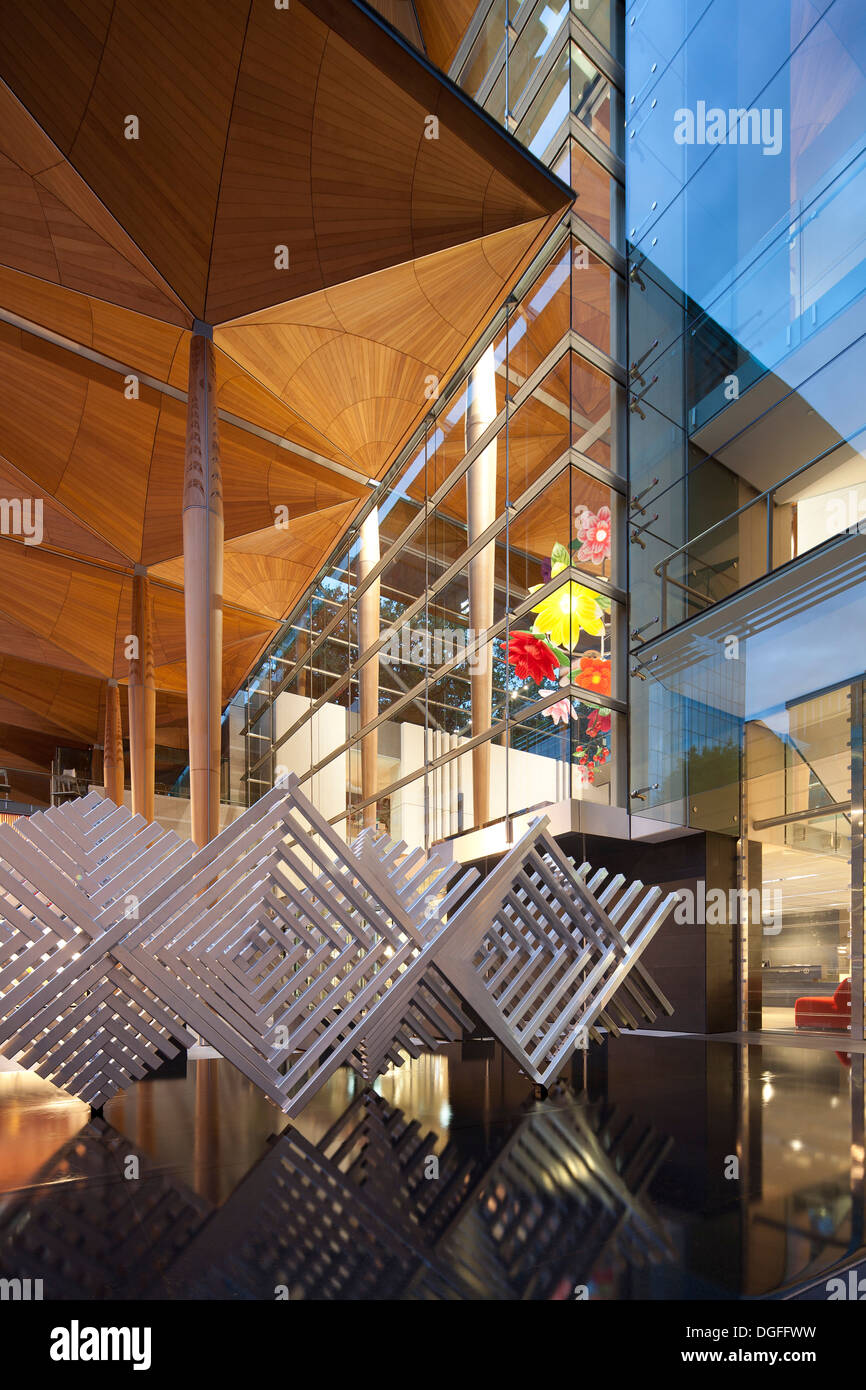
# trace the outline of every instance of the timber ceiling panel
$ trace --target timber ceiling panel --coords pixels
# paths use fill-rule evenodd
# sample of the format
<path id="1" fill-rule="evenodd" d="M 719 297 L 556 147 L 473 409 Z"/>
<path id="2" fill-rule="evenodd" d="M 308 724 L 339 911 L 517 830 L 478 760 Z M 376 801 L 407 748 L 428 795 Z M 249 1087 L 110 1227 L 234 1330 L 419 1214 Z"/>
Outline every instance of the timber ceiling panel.
<path id="1" fill-rule="evenodd" d="M 133 287 L 154 301 L 147 311 L 176 320 L 178 305 L 162 309 L 164 283 L 195 317 L 218 323 L 562 210 L 567 202 L 562 189 L 351 0 L 294 0 L 289 9 L 277 9 L 271 0 L 190 0 L 181 8 L 171 0 L 115 0 L 110 6 L 58 0 L 47 9 L 0 0 L 0 73 L 20 107 L 9 120 L 6 178 L 33 236 L 18 253 L 35 259 L 17 265 L 15 228 L 7 228 L 2 262 L 128 306 Z M 61 167 L 71 171 L 46 187 L 38 180 Z M 288 247 L 288 267 L 276 265 L 275 247 Z M 429 116 L 439 120 L 438 138 L 429 139 Z M 81 182 L 103 211 L 90 210 Z M 59 262 L 55 247 L 62 242 L 68 267 Z"/>
<path id="2" fill-rule="evenodd" d="M 41 498 L 44 533 L 40 547 L 0 538 L 0 658 L 46 668 L 45 696 L 70 682 L 69 708 L 21 704 L 0 678 L 0 708 L 66 736 L 86 731 L 71 696 L 112 674 L 124 679 L 132 565 L 153 566 L 158 685 L 179 700 L 185 690 L 181 508 L 189 333 L 196 318 L 214 325 L 225 506 L 225 695 L 231 695 L 367 496 L 366 478 L 380 476 L 429 407 L 429 378 L 447 379 L 569 202 L 568 192 L 355 0 L 294 0 L 286 11 L 265 0 L 186 0 L 55 0 L 48 6 L 0 0 L 0 490 L 9 498 Z M 433 62 L 445 66 L 469 19 L 469 0 L 415 0 L 422 41 Z M 290 524 L 275 528 L 275 509 L 285 507 Z M 275 252 L 288 247 L 288 268 L 277 268 Z"/>
<path id="3" fill-rule="evenodd" d="M 0 476 L 7 498 L 42 493 L 47 544 L 106 562 L 152 564 L 178 554 L 182 547 L 182 494 L 186 416 L 184 403 L 141 384 L 138 400 L 125 399 L 122 377 L 96 364 L 0 322 Z M 240 428 L 225 423 L 220 429 L 227 539 L 273 525 L 276 507 L 285 506 L 292 518 L 365 495 L 362 485 Z M 238 369 L 225 361 L 233 379 Z"/>
<path id="4" fill-rule="evenodd" d="M 110 300 L 133 310 L 163 318 L 172 323 L 191 326 L 190 315 L 121 226 L 70 164 L 8 87 L 0 87 L 0 258 L 5 266 L 52 283 Z"/>
<path id="5" fill-rule="evenodd" d="M 359 505 L 349 502 L 290 520 L 285 529 L 270 526 L 229 541 L 224 550 L 224 597 L 226 602 L 278 620 L 298 601 L 318 571 L 322 552 L 330 537 L 341 533 Z M 182 588 L 184 581 L 183 556 L 152 567 L 152 575 Z"/>
<path id="6" fill-rule="evenodd" d="M 98 679 L 55 670 L 10 656 L 1 656 L 0 665 L 0 718 L 8 723 L 36 729 L 43 728 L 62 738 L 71 735 L 87 742 L 96 741 L 102 697 L 102 684 Z"/>
<path id="7" fill-rule="evenodd" d="M 215 339 L 219 346 L 278 397 L 292 404 L 343 451 L 375 477 L 383 473 L 401 443 L 428 407 L 430 379 L 445 381 L 462 359 L 467 344 L 488 318 L 500 296 L 503 281 L 491 262 L 504 243 L 510 246 L 512 260 L 525 242 L 525 229 L 503 232 L 403 265 L 216 329 Z M 453 294 L 455 282 L 463 288 L 458 301 Z M 407 335 L 414 344 L 410 354 L 404 347 Z"/>
<path id="8" fill-rule="evenodd" d="M 43 773 L 50 764 L 55 750 L 56 740 L 53 734 L 34 731 L 22 736 L 17 726 L 2 722 L 0 726 L 0 765 L 8 771 Z"/>
<path id="9" fill-rule="evenodd" d="M 103 740 L 106 684 L 96 677 L 74 674 L 10 656 L 1 656 L 0 661 L 0 722 L 9 727 L 44 732 L 52 741 L 52 748 L 58 743 L 100 744 Z M 180 695 L 160 690 L 157 694 L 157 743 L 164 747 L 184 748 L 186 744 L 186 699 Z M 124 736 L 128 736 L 128 709 L 126 699 L 121 699 L 121 719 Z"/>
<path id="10" fill-rule="evenodd" d="M 13 653 L 28 661 L 50 665 L 65 671 L 125 681 L 130 667 L 125 645 L 131 629 L 132 580 L 130 575 L 3 539 L 0 543 L 0 652 Z M 157 687 L 184 693 L 185 626 L 182 590 L 158 582 L 152 586 L 155 675 Z M 230 697 L 241 650 L 252 660 L 276 631 L 279 624 L 265 615 L 240 609 L 224 603 L 224 638 L 227 651 L 232 648 L 231 675 L 224 673 L 224 693 Z"/>

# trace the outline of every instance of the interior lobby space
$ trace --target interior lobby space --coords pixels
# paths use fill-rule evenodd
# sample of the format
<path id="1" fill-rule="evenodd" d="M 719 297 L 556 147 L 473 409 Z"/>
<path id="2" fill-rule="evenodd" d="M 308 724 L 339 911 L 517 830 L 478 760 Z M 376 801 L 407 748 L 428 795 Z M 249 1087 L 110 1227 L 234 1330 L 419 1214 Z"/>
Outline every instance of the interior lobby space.
<path id="1" fill-rule="evenodd" d="M 368 1092 L 341 1068 L 295 1123 L 285 1124 L 251 1084 L 222 1059 L 191 1060 L 174 1076 L 159 1076 L 108 1103 L 100 1117 L 25 1072 L 0 1073 L 0 1119 L 5 1135 L 0 1173 L 0 1277 L 37 1264 L 48 1299 L 263 1300 L 285 1285 L 292 1299 L 707 1300 L 802 1296 L 863 1249 L 864 1053 L 642 1035 L 615 1039 L 578 1058 L 544 1101 L 533 1100 L 512 1059 L 494 1042 L 454 1045 L 386 1074 Z M 133 1163 L 139 1174 L 133 1198 L 128 1176 Z"/>
<path id="2" fill-rule="evenodd" d="M 861 692 L 859 687 L 842 686 L 788 704 L 746 724 L 744 752 L 744 813 L 749 823 L 748 856 L 749 887 L 760 891 L 761 951 L 762 1027 L 771 1029 L 834 1030 L 851 1033 L 850 985 L 852 969 L 852 896 L 862 840 L 862 795 L 852 794 L 852 781 L 863 768 L 851 752 L 860 735 L 850 724 L 861 717 Z"/>

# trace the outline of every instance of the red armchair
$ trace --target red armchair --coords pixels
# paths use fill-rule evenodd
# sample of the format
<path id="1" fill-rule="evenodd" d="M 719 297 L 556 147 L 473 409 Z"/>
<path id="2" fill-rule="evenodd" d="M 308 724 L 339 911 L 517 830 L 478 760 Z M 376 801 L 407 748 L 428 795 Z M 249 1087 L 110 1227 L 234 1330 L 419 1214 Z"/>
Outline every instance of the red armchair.
<path id="1" fill-rule="evenodd" d="M 821 997 L 805 996 L 795 1000 L 795 1027 L 802 1028 L 842 1031 L 849 1029 L 851 1019 L 851 984 L 850 977 L 841 980 L 832 996 Z"/>

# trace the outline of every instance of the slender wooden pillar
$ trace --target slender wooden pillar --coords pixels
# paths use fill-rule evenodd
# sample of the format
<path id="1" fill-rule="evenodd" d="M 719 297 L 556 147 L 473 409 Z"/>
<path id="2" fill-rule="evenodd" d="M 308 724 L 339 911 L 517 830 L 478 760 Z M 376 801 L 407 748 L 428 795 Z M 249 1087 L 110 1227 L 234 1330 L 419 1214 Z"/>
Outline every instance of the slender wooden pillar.
<path id="1" fill-rule="evenodd" d="M 105 795 L 119 805 L 124 805 L 124 763 L 120 695 L 120 689 L 116 680 L 110 679 L 107 684 L 106 693 L 105 724 L 103 760 L 103 779 Z"/>
<path id="2" fill-rule="evenodd" d="M 131 658 L 128 690 L 131 779 L 133 812 L 142 816 L 150 824 L 154 818 L 155 747 L 155 684 L 153 650 L 150 583 L 144 568 L 137 566 L 133 580 L 132 633 L 136 640 L 136 653 Z"/>
<path id="3" fill-rule="evenodd" d="M 380 631 L 380 583 L 377 578 L 359 599 L 358 608 L 359 648 L 363 652 L 378 639 Z M 380 542 L 378 513 L 375 508 L 361 525 L 358 569 L 359 585 L 380 560 Z M 377 716 L 379 699 L 379 660 L 377 655 L 365 663 L 360 672 L 360 722 L 362 728 Z M 364 735 L 361 741 L 361 772 L 363 801 L 376 794 L 378 783 L 378 729 Z M 375 826 L 377 817 L 377 804 L 374 800 L 363 812 L 363 826 Z"/>
<path id="4" fill-rule="evenodd" d="M 467 511 L 469 544 L 473 543 L 496 519 L 497 444 L 495 439 L 471 464 L 467 474 Z M 496 416 L 495 360 L 492 343 L 472 370 L 469 380 L 469 396 L 465 428 L 465 440 L 467 452 Z M 469 563 L 469 624 L 474 637 L 492 627 L 494 610 L 495 542 L 483 548 Z M 473 737 L 490 729 L 492 706 L 492 658 L 488 647 L 478 653 L 471 675 L 471 729 Z M 472 750 L 474 823 L 478 827 L 490 820 L 490 742 L 484 742 Z"/>
<path id="5" fill-rule="evenodd" d="M 189 382 L 183 507 L 184 574 L 190 781 L 192 838 L 201 847 L 219 833 L 220 806 L 221 698 L 223 617 L 223 507 L 213 341 L 209 330 L 195 332 L 190 343 Z"/>

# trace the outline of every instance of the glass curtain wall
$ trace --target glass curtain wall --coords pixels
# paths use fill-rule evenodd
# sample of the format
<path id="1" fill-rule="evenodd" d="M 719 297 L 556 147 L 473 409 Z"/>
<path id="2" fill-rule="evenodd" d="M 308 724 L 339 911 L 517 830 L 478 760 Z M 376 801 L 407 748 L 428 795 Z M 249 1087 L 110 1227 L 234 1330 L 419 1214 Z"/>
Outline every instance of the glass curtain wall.
<path id="1" fill-rule="evenodd" d="M 631 809 L 662 821 L 739 837 L 742 890 L 762 893 L 761 904 L 741 900 L 743 1026 L 863 1034 L 862 657 L 849 640 L 864 604 L 864 517 L 866 513 L 866 419 L 858 383 L 866 364 L 863 307 L 866 290 L 866 14 L 854 0 L 768 0 L 758 24 L 747 0 L 710 0 L 692 7 L 645 0 L 627 5 L 627 241 L 629 261 L 629 544 L 631 760 Z"/>
<path id="2" fill-rule="evenodd" d="M 861 394 L 851 388 L 866 368 L 863 310 L 866 278 L 866 14 L 858 0 L 771 0 L 757 25 L 750 0 L 712 0 L 695 7 L 649 1 L 628 6 L 627 138 L 629 153 L 627 236 L 630 261 L 629 332 L 632 389 L 629 420 L 633 534 L 630 558 L 633 625 L 646 641 L 831 540 L 862 528 L 866 514 L 866 422 Z"/>
<path id="3" fill-rule="evenodd" d="M 451 74 L 539 156 L 577 184 L 576 214 L 559 228 L 454 381 L 443 386 L 425 422 L 247 686 L 247 796 L 252 802 L 290 770 L 315 804 L 347 839 L 369 824 L 421 846 L 571 798 L 623 805 L 626 779 L 625 697 L 624 446 L 626 405 L 621 66 L 607 45 L 622 42 L 619 4 L 535 3 L 481 6 Z"/>

